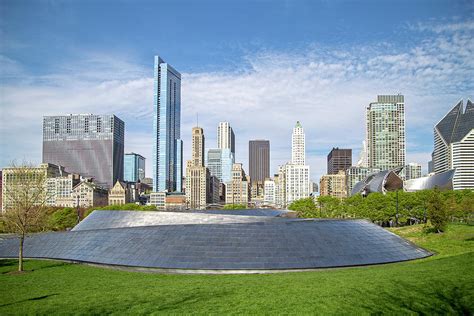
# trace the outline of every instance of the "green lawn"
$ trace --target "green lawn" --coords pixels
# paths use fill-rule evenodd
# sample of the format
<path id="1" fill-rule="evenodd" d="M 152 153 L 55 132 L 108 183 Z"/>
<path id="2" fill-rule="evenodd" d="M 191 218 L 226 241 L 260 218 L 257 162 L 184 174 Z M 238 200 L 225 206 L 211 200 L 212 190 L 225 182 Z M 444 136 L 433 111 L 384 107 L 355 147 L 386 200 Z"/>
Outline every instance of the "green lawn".
<path id="1" fill-rule="evenodd" d="M 390 313 L 459 314 L 474 314 L 474 226 L 460 225 L 451 225 L 445 234 L 423 234 L 421 226 L 394 229 L 395 232 L 438 254 L 426 259 L 402 263 L 366 267 L 261 275 L 171 275 L 128 272 L 50 261 L 28 260 L 26 264 L 27 274 L 6 274 L 16 269 L 16 260 L 0 260 L 0 314 L 62 314 L 66 313 L 95 314 L 113 313 L 117 314 L 184 313 L 220 314 L 225 313 L 253 314 L 272 313 L 365 314 L 381 312 Z"/>

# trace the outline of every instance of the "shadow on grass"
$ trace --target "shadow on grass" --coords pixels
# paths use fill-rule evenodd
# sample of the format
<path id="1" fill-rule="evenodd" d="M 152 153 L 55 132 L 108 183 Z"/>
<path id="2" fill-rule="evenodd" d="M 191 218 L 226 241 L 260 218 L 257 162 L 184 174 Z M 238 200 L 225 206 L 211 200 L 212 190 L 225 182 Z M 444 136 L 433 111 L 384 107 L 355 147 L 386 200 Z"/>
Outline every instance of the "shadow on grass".
<path id="1" fill-rule="evenodd" d="M 70 265 L 70 263 L 57 261 L 48 261 L 44 260 L 46 261 L 39 261 L 42 263 L 38 268 L 35 264 L 35 267 L 31 269 L 25 269 L 25 272 L 31 272 L 41 270 L 58 267 L 63 266 Z M 10 267 L 16 269 L 17 269 L 18 265 L 18 259 L 3 259 L 1 260 L 0 261 L 0 268 L 3 267 Z M 10 274 L 16 270 L 8 270 L 1 273 L 4 274 Z M 27 265 L 29 260 L 25 260 L 24 262 L 26 266 Z"/>
<path id="2" fill-rule="evenodd" d="M 32 301 L 36 301 L 48 298 L 53 296 L 60 295 L 56 293 L 53 294 L 45 295 L 37 297 L 30 298 L 14 302 L 0 305 L 0 307 L 4 307 L 13 305 L 25 302 Z"/>
<path id="3" fill-rule="evenodd" d="M 472 291 L 467 284 L 445 284 L 437 283 L 428 288 L 424 287 L 416 286 L 406 282 L 398 282 L 395 291 L 391 291 L 393 294 L 382 292 L 378 294 L 378 301 L 376 305 L 364 305 L 365 308 L 376 314 L 389 311 L 391 312 L 402 313 L 407 311 L 422 315 L 441 314 L 473 315 Z"/>
<path id="4" fill-rule="evenodd" d="M 209 293 L 197 293 L 192 295 L 188 295 L 180 298 L 181 299 L 173 300 L 172 302 L 166 303 L 160 306 L 155 310 L 159 311 L 166 311 L 170 312 L 173 310 L 177 309 L 177 308 L 181 310 L 188 305 L 192 305 L 196 303 L 203 303 L 203 302 L 222 298 L 232 294 L 228 291 L 224 292 L 216 293 L 215 292 Z"/>

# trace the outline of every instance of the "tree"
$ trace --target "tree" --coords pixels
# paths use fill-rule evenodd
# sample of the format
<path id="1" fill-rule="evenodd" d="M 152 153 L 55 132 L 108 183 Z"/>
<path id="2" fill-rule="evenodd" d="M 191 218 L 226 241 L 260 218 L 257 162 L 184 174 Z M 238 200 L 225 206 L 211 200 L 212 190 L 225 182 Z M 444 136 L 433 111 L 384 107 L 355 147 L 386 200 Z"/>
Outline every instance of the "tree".
<path id="1" fill-rule="evenodd" d="M 7 232 L 14 233 L 19 235 L 19 257 L 18 271 L 23 271 L 23 252 L 24 240 L 28 233 L 37 231 L 41 228 L 46 216 L 45 210 L 47 201 L 49 197 L 46 184 L 47 173 L 47 169 L 34 167 L 30 164 L 25 163 L 18 166 L 13 163 L 11 167 L 3 169 L 4 185 L 3 190 L 4 208 L 2 216 L 2 220 Z"/>
<path id="2" fill-rule="evenodd" d="M 439 190 L 435 188 L 432 193 L 428 202 L 428 217 L 431 223 L 431 224 L 438 233 L 444 231 L 447 223 L 449 219 L 448 213 L 446 209 L 446 203 L 441 194 Z"/>
<path id="3" fill-rule="evenodd" d="M 247 205 L 245 204 L 228 204 L 224 205 L 223 209 L 226 210 L 234 210 L 247 209 Z"/>
<path id="4" fill-rule="evenodd" d="M 294 201 L 288 206 L 288 209 L 291 210 L 298 212 L 298 217 L 311 218 L 318 217 L 316 204 L 314 203 L 314 199 L 310 197 L 309 198 L 305 198 Z"/>

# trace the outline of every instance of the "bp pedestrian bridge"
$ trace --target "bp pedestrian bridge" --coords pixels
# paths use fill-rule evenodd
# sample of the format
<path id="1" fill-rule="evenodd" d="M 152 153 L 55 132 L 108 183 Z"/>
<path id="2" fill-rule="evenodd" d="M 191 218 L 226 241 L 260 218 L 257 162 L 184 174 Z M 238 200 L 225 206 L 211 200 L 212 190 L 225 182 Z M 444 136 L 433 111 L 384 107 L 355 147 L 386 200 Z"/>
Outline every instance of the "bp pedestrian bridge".
<path id="1" fill-rule="evenodd" d="M 389 263 L 423 258 L 431 255 L 431 253 L 388 231 L 365 220 L 336 220 L 291 218 L 286 211 L 264 210 L 253 210 L 231 211 L 213 211 L 176 212 L 130 211 L 95 211 L 70 231 L 33 234 L 25 240 L 24 253 L 26 258 L 56 259 L 84 263 L 97 264 L 137 270 L 162 271 L 192 273 L 244 273 L 275 272 L 324 268 L 356 266 Z M 9 236 L 0 238 L 0 258 L 13 258 L 18 256 L 18 238 Z"/>

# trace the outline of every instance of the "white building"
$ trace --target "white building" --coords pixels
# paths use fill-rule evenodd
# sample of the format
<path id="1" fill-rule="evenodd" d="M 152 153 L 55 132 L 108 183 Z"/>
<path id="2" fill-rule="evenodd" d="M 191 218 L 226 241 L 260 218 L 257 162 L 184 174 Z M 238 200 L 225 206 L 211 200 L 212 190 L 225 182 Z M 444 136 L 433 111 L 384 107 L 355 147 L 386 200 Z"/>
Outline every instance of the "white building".
<path id="1" fill-rule="evenodd" d="M 298 120 L 293 130 L 292 137 L 292 158 L 291 163 L 295 165 L 305 165 L 305 135 L 302 126 Z"/>
<path id="2" fill-rule="evenodd" d="M 232 128 L 228 122 L 220 122 L 218 126 L 217 137 L 218 148 L 221 149 L 231 149 L 231 151 L 235 156 L 235 136 Z"/>
<path id="3" fill-rule="evenodd" d="M 422 167 L 421 164 L 413 162 L 412 162 L 405 166 L 405 172 L 406 180 L 409 180 L 419 178 L 422 176 L 422 172 L 421 171 Z"/>
<path id="4" fill-rule="evenodd" d="M 309 166 L 305 165 L 305 136 L 303 128 L 300 122 L 298 121 L 293 129 L 292 138 L 292 161 L 279 168 L 278 185 L 275 184 L 276 198 L 277 205 L 281 207 L 286 207 L 291 203 L 296 200 L 309 197 L 312 190 L 310 180 L 310 170 Z"/>
<path id="5" fill-rule="evenodd" d="M 437 174 L 448 170 L 455 169 L 455 175 L 453 181 L 453 187 L 455 190 L 462 189 L 474 189 L 474 104 L 468 99 L 465 111 L 463 113 L 463 101 L 461 100 L 435 125 L 434 133 L 433 171 Z"/>
<path id="6" fill-rule="evenodd" d="M 275 181 L 270 179 L 268 179 L 264 181 L 264 204 L 270 205 L 274 205 L 276 204 L 275 187 Z"/>

